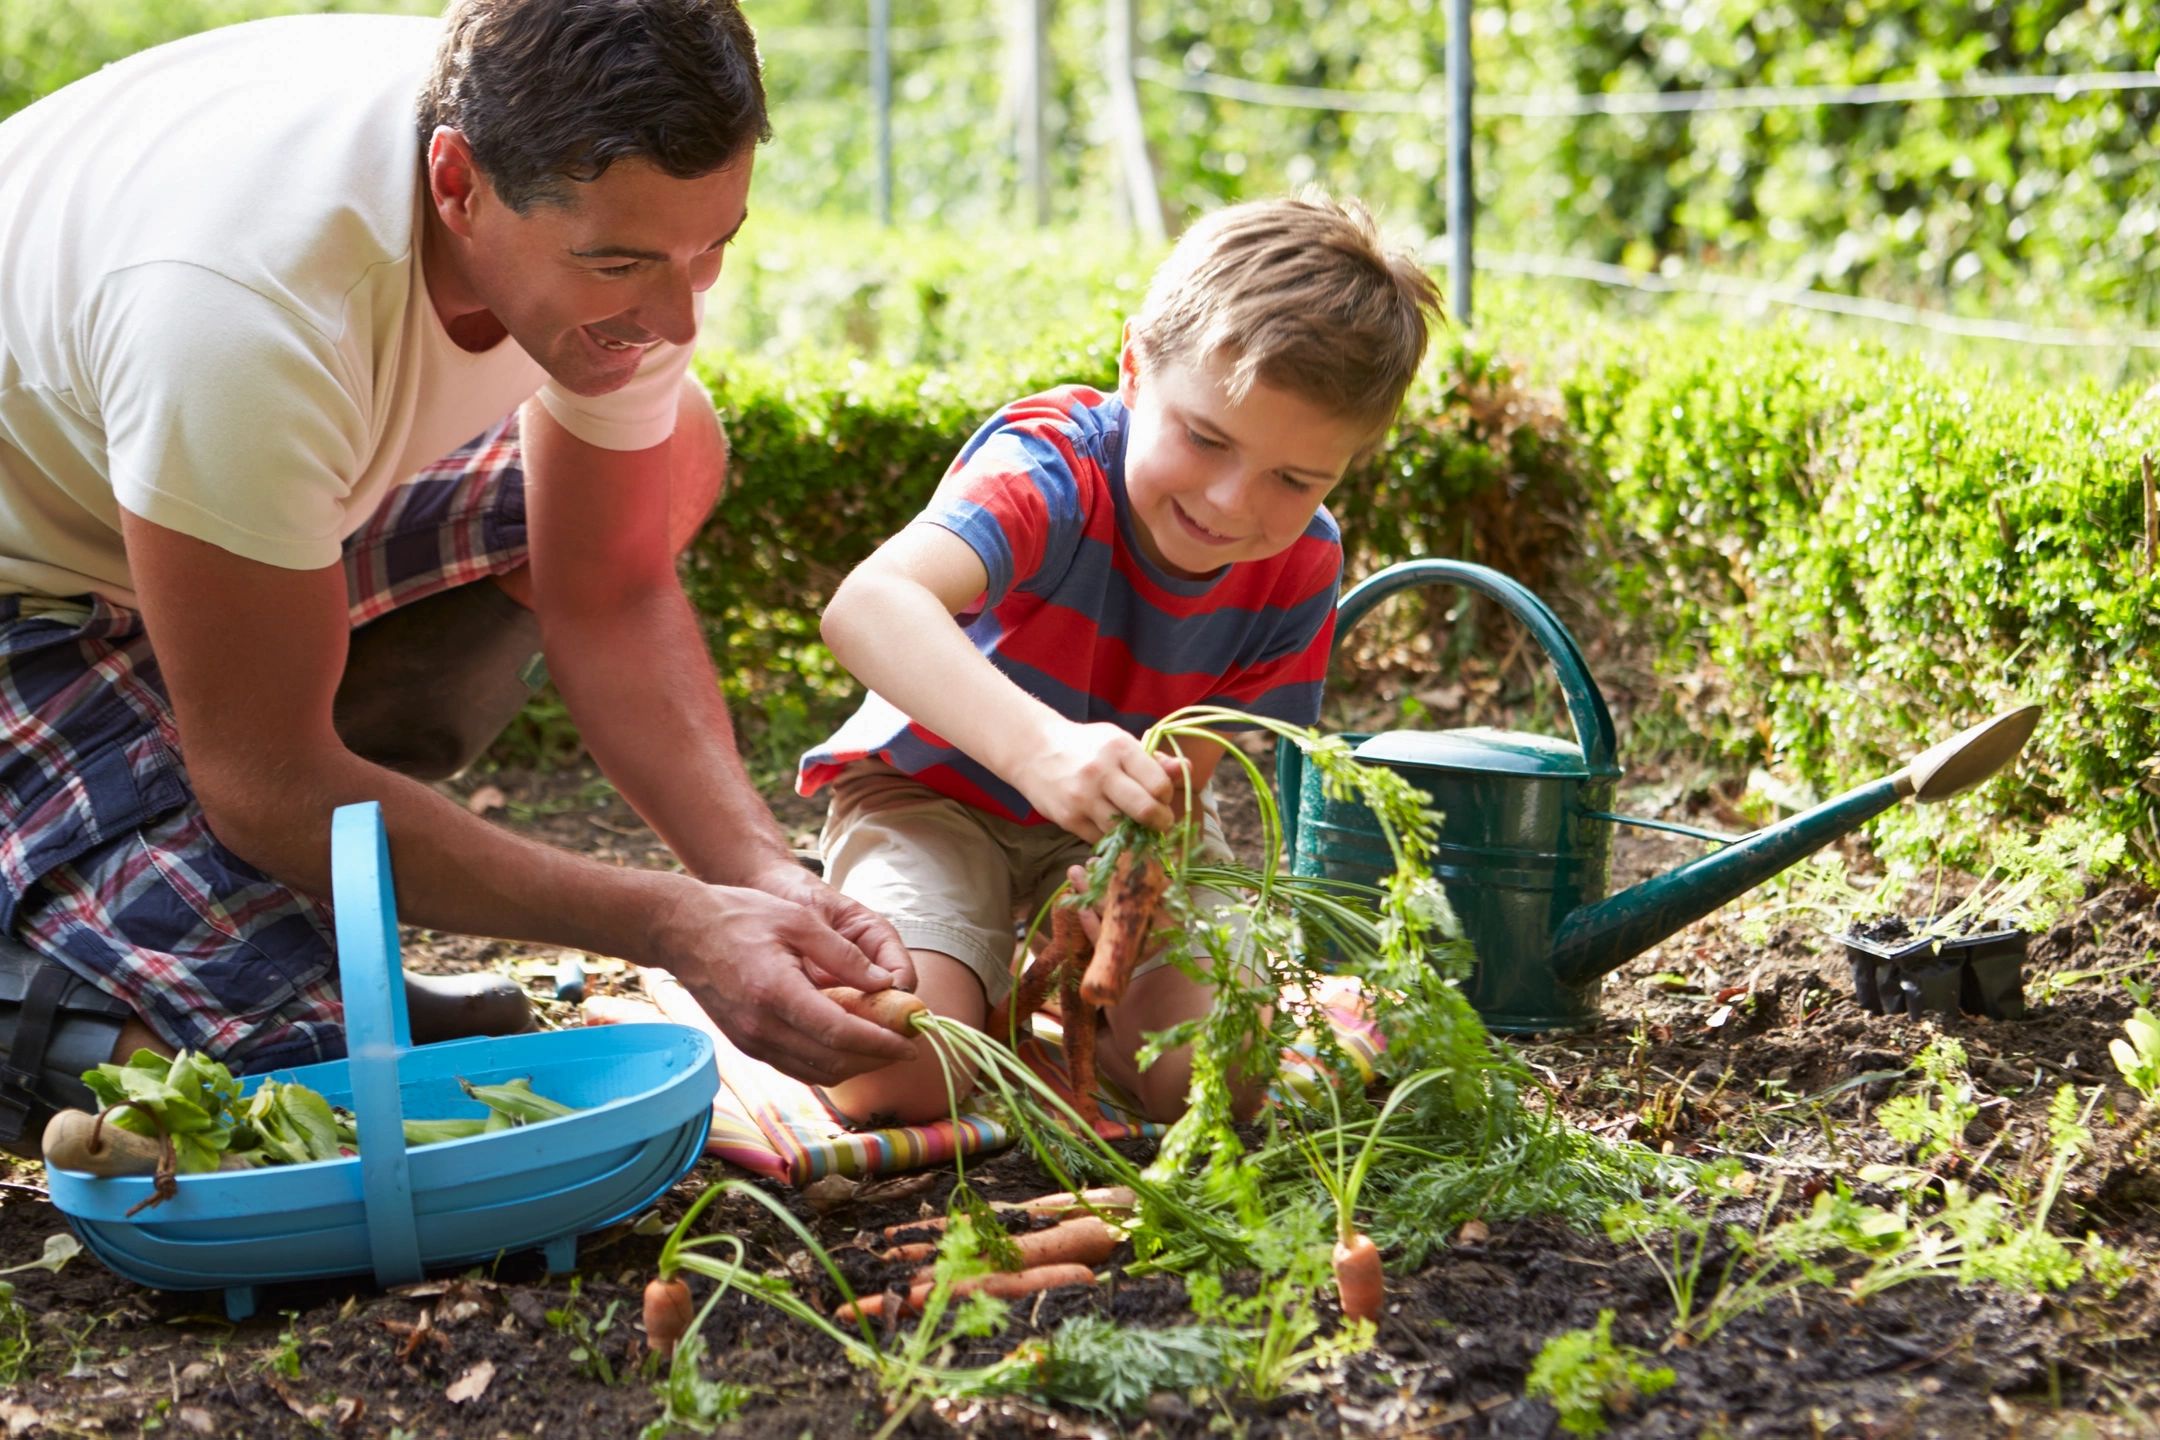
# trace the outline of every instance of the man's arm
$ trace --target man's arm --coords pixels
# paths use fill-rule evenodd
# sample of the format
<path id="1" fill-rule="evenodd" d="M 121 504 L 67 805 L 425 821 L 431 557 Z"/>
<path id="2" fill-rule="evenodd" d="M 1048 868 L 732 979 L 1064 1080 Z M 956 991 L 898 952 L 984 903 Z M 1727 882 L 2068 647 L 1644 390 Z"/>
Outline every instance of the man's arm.
<path id="1" fill-rule="evenodd" d="M 971 546 L 940 526 L 912 523 L 849 574 L 828 605 L 822 634 L 840 662 L 861 682 L 1018 789 L 1044 817 L 1087 840 L 1098 840 L 1125 814 L 1159 829 L 1171 823 L 1172 772 L 1117 725 L 1073 722 L 1016 685 L 980 654 L 953 617 L 985 589 L 987 570 Z"/>
<path id="2" fill-rule="evenodd" d="M 280 880 L 319 895 L 329 894 L 329 822 L 336 805 L 380 800 L 395 855 L 400 914 L 428 928 L 573 946 L 671 970 L 694 990 L 741 1048 L 799 1076 L 823 1082 L 909 1057 L 911 1045 L 818 996 L 812 984 L 857 974 L 877 986 L 859 951 L 805 909 L 757 890 L 707 884 L 687 875 L 619 869 L 508 835 L 427 787 L 358 758 L 342 745 L 331 724 L 331 704 L 347 648 L 346 588 L 341 566 L 303 572 L 263 565 L 123 511 L 123 532 L 142 613 L 168 689 L 192 781 L 212 829 L 230 849 Z"/>
<path id="3" fill-rule="evenodd" d="M 692 872 L 706 881 L 757 888 L 803 905 L 906 987 L 914 985 L 912 959 L 891 924 L 812 877 L 796 862 L 779 827 L 744 770 L 702 632 L 676 573 L 676 550 L 710 506 L 723 460 L 708 398 L 692 387 L 674 438 L 636 453 L 600 449 L 571 434 L 539 403 L 528 404 L 521 415 L 533 597 L 551 673 L 599 767 Z M 852 974 L 834 974 L 833 981 L 862 985 Z"/>

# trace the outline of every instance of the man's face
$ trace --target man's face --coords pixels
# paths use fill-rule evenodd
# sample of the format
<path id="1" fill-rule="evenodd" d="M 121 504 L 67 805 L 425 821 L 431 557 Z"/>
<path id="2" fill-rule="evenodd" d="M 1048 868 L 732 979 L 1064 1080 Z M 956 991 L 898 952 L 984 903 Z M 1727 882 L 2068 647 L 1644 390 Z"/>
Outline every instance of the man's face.
<path id="1" fill-rule="evenodd" d="M 725 247 L 746 219 L 754 150 L 717 172 L 678 180 L 642 160 L 616 161 L 595 181 L 574 185 L 569 205 L 535 204 L 522 216 L 508 208 L 477 172 L 451 226 L 465 243 L 459 247 L 466 298 L 481 305 L 565 390 L 588 396 L 605 394 L 627 384 L 652 345 L 694 341 L 697 323 L 693 298 L 717 281 Z"/>
<path id="2" fill-rule="evenodd" d="M 1257 383 L 1240 399 L 1231 400 L 1224 386 L 1228 364 L 1148 359 L 1128 335 L 1120 366 L 1120 395 L 1131 414 L 1125 457 L 1125 483 L 1136 539 L 1152 561 L 1173 573 L 1199 578 L 1227 564 L 1270 557 L 1291 547 L 1370 436 L 1364 426 L 1333 414 L 1291 392 Z"/>

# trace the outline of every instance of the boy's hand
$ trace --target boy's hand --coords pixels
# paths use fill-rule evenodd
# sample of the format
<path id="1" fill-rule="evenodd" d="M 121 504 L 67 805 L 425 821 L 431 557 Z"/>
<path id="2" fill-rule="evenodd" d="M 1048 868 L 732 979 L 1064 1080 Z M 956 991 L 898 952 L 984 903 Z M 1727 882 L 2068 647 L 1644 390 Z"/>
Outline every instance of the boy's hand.
<path id="1" fill-rule="evenodd" d="M 814 908 L 757 888 L 711 885 L 686 878 L 674 901 L 653 916 L 642 961 L 672 973 L 741 1050 L 806 1083 L 827 1084 L 916 1056 L 914 1043 L 844 1009 L 817 991 L 821 985 L 850 984 L 865 990 L 883 990 L 897 977 L 877 964 Z M 912 980 L 912 969 L 901 946 L 901 974 Z M 863 933 L 887 927 L 875 921 Z M 886 953 L 873 935 L 868 943 Z"/>
<path id="2" fill-rule="evenodd" d="M 1134 736 L 1110 723 L 1081 724 L 1066 722 L 1056 729 L 1015 783 L 1039 814 L 1090 843 L 1101 840 L 1123 815 L 1154 829 L 1165 829 L 1177 819 L 1172 803 L 1180 789 L 1179 761 L 1146 752 Z"/>

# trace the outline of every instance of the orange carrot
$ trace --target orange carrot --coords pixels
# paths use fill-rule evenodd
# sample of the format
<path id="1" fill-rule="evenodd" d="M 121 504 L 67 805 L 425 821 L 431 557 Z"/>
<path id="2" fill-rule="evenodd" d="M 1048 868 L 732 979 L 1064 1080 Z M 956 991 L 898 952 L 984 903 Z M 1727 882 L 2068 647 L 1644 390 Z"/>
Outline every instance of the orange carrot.
<path id="1" fill-rule="evenodd" d="M 1121 1244 L 1121 1237 L 1096 1216 L 1085 1215 L 1039 1230 L 1025 1232 L 1009 1237 L 1018 1256 L 1017 1270 L 1058 1263 L 1100 1264 L 1106 1262 Z M 881 1258 L 889 1262 L 922 1262 L 934 1259 L 939 1242 L 925 1241 L 894 1246 L 883 1252 Z"/>
<path id="2" fill-rule="evenodd" d="M 913 1035 L 913 1017 L 927 1011 L 926 1005 L 912 993 L 894 988 L 867 993 L 850 986 L 825 987 L 821 993 L 852 1014 L 870 1021 L 903 1036 Z"/>
<path id="3" fill-rule="evenodd" d="M 1099 1018 L 1098 1010 L 1081 997 L 1081 980 L 1077 966 L 1067 967 L 1060 989 L 1060 1014 L 1063 1026 L 1063 1042 L 1068 1064 L 1068 1074 L 1075 1099 L 1084 1107 L 1091 1099 L 1096 1088 L 1095 1047 Z"/>
<path id="4" fill-rule="evenodd" d="M 1109 1006 L 1121 999 L 1150 934 L 1157 908 L 1168 886 L 1167 872 L 1154 855 L 1141 856 L 1129 849 L 1119 855 L 1105 895 L 1097 941 L 1081 987 L 1081 997 L 1092 1006 Z"/>
<path id="5" fill-rule="evenodd" d="M 954 1296 L 982 1293 L 1005 1299 L 1016 1299 L 1052 1289 L 1095 1284 L 1094 1272 L 1082 1263 L 1044 1265 L 1016 1272 L 994 1272 L 957 1281 L 950 1287 Z M 853 1323 L 858 1316 L 882 1317 L 896 1299 L 903 1314 L 920 1314 L 934 1286 L 932 1281 L 922 1280 L 915 1283 L 904 1297 L 893 1291 L 872 1295 L 840 1307 L 835 1316 L 843 1324 Z"/>
<path id="6" fill-rule="evenodd" d="M 671 1359 L 678 1344 L 687 1332 L 694 1317 L 692 1299 L 686 1281 L 677 1277 L 672 1279 L 656 1278 L 648 1283 L 643 1296 L 644 1324 L 648 1347 L 664 1359 Z"/>
<path id="7" fill-rule="evenodd" d="M 1077 966 L 1086 944 L 1084 931 L 1076 910 L 1062 905 L 1052 909 L 1048 940 L 1026 968 L 1013 995 L 992 1013 L 986 1022 L 985 1031 L 993 1037 L 1003 1035 L 1011 1028 L 1011 1017 L 1018 1015 L 1024 1026 L 1068 968 Z"/>
<path id="8" fill-rule="evenodd" d="M 1346 1238 L 1339 1239 L 1333 1248 L 1333 1264 L 1341 1307 L 1346 1318 L 1378 1323 L 1384 1303 L 1384 1283 L 1379 1251 L 1371 1239 L 1361 1232 L 1352 1231 Z"/>
<path id="9" fill-rule="evenodd" d="M 991 1208 L 999 1214 L 1028 1217 L 1039 1216 L 1060 1220 L 1099 1211 L 1120 1214 L 1131 1213 L 1137 1206 L 1136 1197 L 1128 1187 L 1114 1186 L 1087 1189 L 1081 1192 L 1057 1192 L 1021 1202 L 992 1202 Z M 941 1231 L 947 1227 L 948 1216 L 938 1215 L 885 1226 L 882 1233 L 888 1241 L 906 1233 L 918 1231 Z"/>
<path id="10" fill-rule="evenodd" d="M 1079 1192 L 1055 1192 L 1017 1203 L 1010 1208 L 1036 1214 L 1050 1213 L 1062 1218 L 1092 1210 L 1127 1213 L 1137 1208 L 1137 1198 L 1132 1190 L 1127 1186 L 1092 1187 Z"/>

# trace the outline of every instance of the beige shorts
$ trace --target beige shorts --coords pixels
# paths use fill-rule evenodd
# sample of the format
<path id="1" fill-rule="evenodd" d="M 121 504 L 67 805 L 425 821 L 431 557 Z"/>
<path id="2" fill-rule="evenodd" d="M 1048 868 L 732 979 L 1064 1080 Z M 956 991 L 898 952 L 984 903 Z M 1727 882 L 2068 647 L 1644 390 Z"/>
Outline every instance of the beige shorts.
<path id="1" fill-rule="evenodd" d="M 878 760 L 851 764 L 831 786 L 828 815 L 820 841 L 826 880 L 842 893 L 889 918 L 909 948 L 950 954 L 980 979 L 988 1004 L 993 1007 L 1007 998 L 1019 932 L 1065 879 L 1068 866 L 1087 860 L 1093 847 L 1053 824 L 1021 824 L 974 808 L 930 789 Z M 1212 792 L 1202 792 L 1202 850 L 1212 859 L 1230 856 Z M 1141 962 L 1135 975 L 1168 963 L 1160 953 Z"/>

